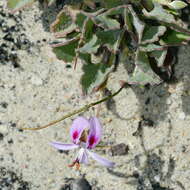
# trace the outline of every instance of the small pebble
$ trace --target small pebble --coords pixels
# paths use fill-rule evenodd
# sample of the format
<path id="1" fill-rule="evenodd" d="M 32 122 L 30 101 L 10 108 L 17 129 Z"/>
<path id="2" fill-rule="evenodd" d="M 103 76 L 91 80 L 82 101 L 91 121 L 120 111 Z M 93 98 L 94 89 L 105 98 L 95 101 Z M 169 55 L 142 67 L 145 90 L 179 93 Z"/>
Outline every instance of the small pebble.
<path id="1" fill-rule="evenodd" d="M 184 112 L 181 112 L 179 115 L 179 119 L 182 120 L 184 120 L 186 116 Z"/>
<path id="2" fill-rule="evenodd" d="M 118 144 L 114 146 L 112 146 L 110 150 L 111 156 L 116 156 L 127 155 L 129 150 L 129 149 L 128 145 L 124 144 L 125 143 L 121 143 L 119 144 Z"/>
<path id="3" fill-rule="evenodd" d="M 3 140 L 4 136 L 1 132 L 0 135 L 0 141 Z"/>
<path id="4" fill-rule="evenodd" d="M 8 133 L 8 127 L 4 125 L 0 125 L 0 133 L 4 134 Z"/>
<path id="5" fill-rule="evenodd" d="M 1 102 L 0 105 L 4 108 L 6 109 L 8 107 L 8 103 L 6 102 Z"/>
<path id="6" fill-rule="evenodd" d="M 92 189 L 90 185 L 86 179 L 82 178 L 81 179 L 77 179 L 73 180 L 73 181 L 70 186 L 71 188 L 69 189 L 74 190 L 91 190 Z"/>

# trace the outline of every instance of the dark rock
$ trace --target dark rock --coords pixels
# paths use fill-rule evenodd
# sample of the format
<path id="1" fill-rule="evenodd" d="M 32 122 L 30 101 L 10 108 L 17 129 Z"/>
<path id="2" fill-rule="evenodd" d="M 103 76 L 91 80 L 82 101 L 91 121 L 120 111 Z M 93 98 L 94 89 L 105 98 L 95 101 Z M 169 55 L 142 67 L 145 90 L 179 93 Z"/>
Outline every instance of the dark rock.
<path id="1" fill-rule="evenodd" d="M 28 50 L 30 49 L 31 45 L 30 41 L 29 41 L 24 33 L 23 34 L 24 28 L 22 23 L 22 19 L 21 14 L 19 14 L 15 15 L 11 13 L 7 13 L 4 8 L 0 7 L 0 33 L 1 31 L 3 37 L 1 38 L 0 43 L 0 64 L 4 65 L 9 64 L 13 65 L 14 68 L 20 68 L 19 61 L 17 53 L 17 51 L 21 49 Z M 15 23 L 10 25 L 11 24 L 7 21 L 10 20 L 12 20 L 15 21 L 10 23 Z"/>
<path id="2" fill-rule="evenodd" d="M 19 175 L 18 172 L 15 172 L 4 167 L 0 167 L 0 190 L 4 190 L 5 189 L 10 190 L 15 189 L 16 186 L 17 188 L 17 190 L 30 190 L 30 188 L 31 184 L 29 182 L 25 181 L 22 179 L 22 175 Z"/>
<path id="3" fill-rule="evenodd" d="M 13 42 L 14 44 L 14 39 L 12 33 L 8 33 L 2 38 L 6 41 Z"/>
<path id="4" fill-rule="evenodd" d="M 155 177 L 158 176 L 159 176 L 160 180 L 161 179 L 163 174 L 162 173 L 163 166 L 164 162 L 159 156 L 154 153 L 149 155 L 148 154 L 147 165 L 147 166 L 145 170 L 146 174 L 149 178 L 149 180 L 150 180 L 152 184 L 157 183 L 157 181 L 155 181 Z"/>
<path id="5" fill-rule="evenodd" d="M 91 186 L 85 178 L 75 179 L 71 178 L 67 178 L 69 179 L 64 179 L 66 180 L 66 184 L 63 186 L 62 186 L 60 190 L 92 190 L 92 187 Z"/>
<path id="6" fill-rule="evenodd" d="M 16 127 L 16 123 L 12 122 L 10 122 L 10 126 L 14 128 Z"/>
<path id="7" fill-rule="evenodd" d="M 0 135 L 0 141 L 3 140 L 4 136 L 1 132 Z"/>
<path id="8" fill-rule="evenodd" d="M 8 140 L 9 145 L 10 144 L 13 144 L 14 140 L 13 142 L 13 139 L 12 139 Z"/>
<path id="9" fill-rule="evenodd" d="M 58 150 L 59 153 L 63 153 L 67 155 L 69 154 L 69 151 L 65 150 Z"/>
<path id="10" fill-rule="evenodd" d="M 0 105 L 4 108 L 6 109 L 8 107 L 8 103 L 6 102 L 1 102 Z"/>
<path id="11" fill-rule="evenodd" d="M 143 115 L 143 119 L 140 121 L 142 126 L 154 127 L 154 121 L 152 121 L 152 120 L 148 118 L 144 118 L 144 116 Z"/>
<path id="12" fill-rule="evenodd" d="M 86 179 L 82 178 L 81 179 L 77 179 L 73 180 L 70 186 L 71 190 L 91 190 L 92 188 Z"/>
<path id="13" fill-rule="evenodd" d="M 72 67 L 69 63 L 68 65 L 67 63 L 66 68 L 72 68 Z"/>
<path id="14" fill-rule="evenodd" d="M 125 143 L 122 143 L 118 144 L 114 146 L 111 147 L 110 152 L 112 156 L 119 156 L 128 154 L 129 149 L 128 145 L 124 144 Z"/>

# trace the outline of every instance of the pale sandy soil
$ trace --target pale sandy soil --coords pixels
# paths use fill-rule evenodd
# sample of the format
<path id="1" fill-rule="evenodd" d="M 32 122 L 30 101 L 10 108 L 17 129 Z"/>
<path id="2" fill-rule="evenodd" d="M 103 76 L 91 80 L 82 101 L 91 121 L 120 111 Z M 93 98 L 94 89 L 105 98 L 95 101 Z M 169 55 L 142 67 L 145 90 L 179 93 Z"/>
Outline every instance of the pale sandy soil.
<path id="1" fill-rule="evenodd" d="M 163 84 L 149 88 L 142 88 L 136 87 L 124 89 L 110 104 L 102 104 L 99 116 L 103 126 L 103 134 L 102 143 L 108 145 L 116 145 L 122 143 L 128 145 L 129 151 L 124 155 L 112 156 L 108 149 L 96 150 L 99 154 L 117 163 L 115 169 L 109 170 L 92 161 L 88 166 L 82 166 L 79 172 L 66 166 L 72 162 L 76 152 L 60 153 L 48 144 L 52 141 L 70 142 L 69 128 L 74 118 L 70 118 L 53 127 L 39 131 L 17 131 L 21 127 L 34 127 L 45 124 L 60 117 L 69 111 L 76 109 L 92 101 L 98 99 L 99 95 L 95 94 L 90 97 L 83 97 L 79 82 L 82 72 L 80 62 L 75 70 L 57 59 L 50 49 L 49 44 L 54 37 L 48 32 L 48 22 L 52 20 L 54 14 L 44 14 L 39 8 L 37 3 L 21 13 L 21 20 L 17 23 L 10 15 L 0 16 L 1 20 L 9 27 L 21 24 L 24 29 L 25 38 L 29 41 L 23 48 L 16 48 L 15 53 L 18 57 L 17 66 L 11 60 L 1 61 L 0 66 L 0 179 L 0 189 L 5 190 L 19 189 L 42 190 L 60 190 L 70 178 L 77 179 L 84 176 L 93 189 L 108 190 L 190 190 L 190 184 L 190 86 L 190 47 L 181 47 L 178 53 L 178 61 L 175 67 L 176 82 L 169 84 Z M 117 73 L 112 73 L 108 88 L 114 92 L 119 88 L 118 80 L 125 79 L 126 73 L 125 68 L 119 67 Z M 0 46 L 6 42 L 11 53 L 11 44 L 2 38 L 8 33 L 0 28 Z M 88 117 L 96 114 L 96 109 L 92 109 L 82 115 Z M 13 38 L 21 35 L 22 31 L 14 33 Z M 5 5 L 5 0 L 1 0 L 0 5 Z M 145 119 L 139 127 L 143 115 Z M 74 186 L 69 188 L 78 190 Z M 16 180 L 12 178 L 14 173 Z M 3 11 L 7 12 L 4 6 Z"/>

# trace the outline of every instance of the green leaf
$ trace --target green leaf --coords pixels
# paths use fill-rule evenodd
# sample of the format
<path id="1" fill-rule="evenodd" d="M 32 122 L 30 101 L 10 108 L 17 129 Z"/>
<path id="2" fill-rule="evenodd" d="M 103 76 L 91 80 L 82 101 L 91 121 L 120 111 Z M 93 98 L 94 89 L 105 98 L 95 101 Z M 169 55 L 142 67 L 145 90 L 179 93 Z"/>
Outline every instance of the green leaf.
<path id="1" fill-rule="evenodd" d="M 31 4 L 35 2 L 37 0 L 8 0 L 7 4 L 8 8 L 13 9 L 11 10 L 16 11 L 22 8 Z"/>
<path id="2" fill-rule="evenodd" d="M 138 40 L 140 44 L 142 37 L 145 25 L 138 17 L 134 10 L 133 10 L 132 6 L 128 6 L 128 8 L 132 16 L 132 24 L 133 24 L 138 36 Z"/>
<path id="3" fill-rule="evenodd" d="M 86 64 L 83 65 L 83 71 L 84 73 L 81 79 L 81 83 L 83 88 L 84 93 L 91 93 L 97 89 L 107 80 L 108 76 L 113 70 L 114 66 L 113 66 L 115 61 L 115 57 L 113 54 L 111 57 L 110 55 L 109 61 L 106 63 L 102 63 L 94 64 L 90 63 Z"/>
<path id="4" fill-rule="evenodd" d="M 167 24 L 167 26 L 170 26 L 173 30 L 173 28 L 181 32 L 185 32 L 190 34 L 190 32 L 187 28 L 187 25 L 180 20 L 175 19 L 175 17 L 171 14 L 159 4 L 157 3 L 154 4 L 154 9 L 151 11 L 149 12 L 145 10 L 147 9 L 143 9 L 143 13 L 147 18 L 154 19 L 158 21 L 163 22 Z"/>
<path id="5" fill-rule="evenodd" d="M 106 29 L 120 29 L 120 23 L 115 19 L 113 19 L 109 17 L 112 13 L 109 11 L 110 12 L 106 12 L 97 16 L 96 19 L 97 23 L 98 21 L 100 25 Z M 115 11 L 114 9 L 113 11 Z"/>
<path id="6" fill-rule="evenodd" d="M 159 45 L 153 44 L 146 44 L 144 45 L 140 45 L 139 48 L 140 51 L 149 52 L 151 52 L 157 50 L 163 50 L 165 47 Z"/>
<path id="7" fill-rule="evenodd" d="M 177 45 L 182 44 L 187 44 L 188 41 L 190 41 L 190 34 L 182 33 L 183 32 L 178 32 L 173 30 L 169 30 L 163 37 L 160 41 L 161 44 L 164 45 L 174 45 L 179 44 Z"/>
<path id="8" fill-rule="evenodd" d="M 75 50 L 78 46 L 78 40 L 74 39 L 76 40 L 71 40 L 68 42 L 57 44 L 52 46 L 53 48 L 53 52 L 56 54 L 57 58 L 66 62 L 72 62 L 74 59 L 76 55 Z"/>
<path id="9" fill-rule="evenodd" d="M 118 50 L 122 36 L 123 36 L 123 30 L 109 30 L 105 31 L 99 31 L 96 33 L 98 38 L 102 45 L 107 47 L 112 53 L 116 53 Z"/>
<path id="10" fill-rule="evenodd" d="M 175 22 L 175 19 L 173 15 L 168 13 L 165 9 L 163 9 L 161 5 L 157 3 L 154 4 L 154 9 L 151 11 L 149 12 L 145 10 L 147 9 L 143 9 L 143 12 L 145 16 L 149 18 L 153 18 L 159 21 L 168 22 L 166 23 L 171 23 Z"/>
<path id="11" fill-rule="evenodd" d="M 48 6 L 52 4 L 52 3 L 56 1 L 54 0 L 43 0 L 43 2 L 45 2 Z"/>
<path id="12" fill-rule="evenodd" d="M 62 38 L 67 36 L 67 34 L 69 34 L 75 31 L 76 31 L 77 27 L 75 23 L 73 22 L 73 18 L 71 16 L 69 11 L 67 7 L 65 7 L 57 16 L 55 21 L 52 23 L 50 28 L 52 33 L 53 32 L 54 32 L 56 36 L 56 37 L 60 37 Z"/>
<path id="13" fill-rule="evenodd" d="M 50 5 L 54 2 L 56 1 L 54 0 L 46 0 L 48 1 L 48 5 Z"/>
<path id="14" fill-rule="evenodd" d="M 87 18 L 84 22 L 83 30 L 84 28 L 83 37 L 84 41 L 90 41 L 88 40 L 92 39 L 94 32 L 94 23 L 92 19 L 91 18 Z"/>
<path id="15" fill-rule="evenodd" d="M 173 1 L 172 2 L 168 4 L 170 8 L 177 9 L 182 9 L 186 7 L 187 5 L 185 2 L 177 0 Z"/>
<path id="16" fill-rule="evenodd" d="M 113 8 L 123 4 L 123 1 L 121 0 L 104 0 L 101 2 L 103 7 L 108 8 Z"/>
<path id="17" fill-rule="evenodd" d="M 163 35 L 166 31 L 166 27 L 164 26 L 146 26 L 142 39 L 141 44 L 152 43 L 158 41 L 159 41 L 159 37 Z"/>
<path id="18" fill-rule="evenodd" d="M 76 18 L 75 22 L 76 24 L 80 29 L 81 31 L 83 29 L 84 23 L 87 18 L 88 17 L 81 12 L 79 12 L 76 14 Z"/>
<path id="19" fill-rule="evenodd" d="M 159 51 L 154 51 L 150 53 L 150 56 L 154 58 L 155 58 L 156 62 L 157 62 L 157 66 L 160 67 L 161 67 L 165 64 L 164 63 L 167 53 L 167 49 Z"/>
<path id="20" fill-rule="evenodd" d="M 144 52 L 138 51 L 136 56 L 136 60 L 135 64 L 136 66 L 134 71 L 132 75 L 129 79 L 128 82 L 131 84 L 141 84 L 139 85 L 153 84 L 151 85 L 157 84 L 161 82 L 160 78 L 153 72 L 149 62 L 147 54 Z"/>
<path id="21" fill-rule="evenodd" d="M 99 47 L 100 47 L 100 42 L 99 44 L 98 39 L 96 35 L 93 35 L 92 39 L 88 42 L 87 43 L 86 42 L 84 46 L 78 49 L 78 51 L 80 51 L 82 53 L 87 53 L 91 54 L 92 53 L 96 53 Z"/>

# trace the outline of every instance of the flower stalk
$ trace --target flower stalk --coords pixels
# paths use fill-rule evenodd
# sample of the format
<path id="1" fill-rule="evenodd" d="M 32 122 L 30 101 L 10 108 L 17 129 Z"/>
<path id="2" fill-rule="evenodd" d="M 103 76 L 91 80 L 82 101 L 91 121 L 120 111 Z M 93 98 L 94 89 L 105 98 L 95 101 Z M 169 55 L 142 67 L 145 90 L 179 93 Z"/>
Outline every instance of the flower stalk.
<path id="1" fill-rule="evenodd" d="M 125 83 L 124 83 L 119 90 L 112 94 L 106 97 L 105 97 L 102 99 L 92 103 L 88 104 L 81 108 L 65 115 L 59 119 L 55 120 L 51 122 L 46 125 L 34 128 L 21 128 L 21 130 L 40 130 L 46 128 L 47 128 L 56 124 L 68 118 L 80 113 L 85 112 L 90 108 L 101 103 L 106 101 L 112 98 L 117 95 L 121 92 L 125 85 Z"/>

